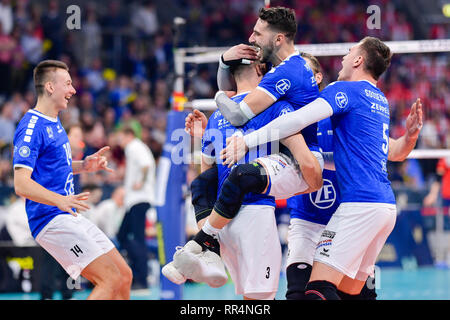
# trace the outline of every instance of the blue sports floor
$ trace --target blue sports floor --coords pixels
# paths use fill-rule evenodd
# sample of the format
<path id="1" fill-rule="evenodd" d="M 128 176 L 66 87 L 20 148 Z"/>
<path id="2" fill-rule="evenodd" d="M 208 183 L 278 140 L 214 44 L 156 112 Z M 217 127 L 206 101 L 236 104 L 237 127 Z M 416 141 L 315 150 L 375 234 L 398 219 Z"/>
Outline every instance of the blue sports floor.
<path id="1" fill-rule="evenodd" d="M 378 274 L 378 280 L 376 286 L 379 300 L 450 300 L 450 269 L 442 269 L 430 267 L 411 270 L 405 270 L 389 268 L 382 268 Z M 239 296 L 235 295 L 233 283 L 229 282 L 225 286 L 215 289 L 211 288 L 204 284 L 196 284 L 190 283 L 184 285 L 183 294 L 183 298 L 187 300 L 226 300 L 243 299 Z M 134 300 L 159 300 L 159 288 L 151 288 L 147 290 L 134 291 L 131 298 Z M 25 294 L 21 293 L 5 293 L 0 295 L 0 300 L 35 300 L 39 299 L 39 293 L 33 293 Z M 279 290 L 276 299 L 283 300 L 286 290 L 286 280 L 284 276 L 281 276 Z M 88 289 L 83 291 L 75 292 L 74 298 L 82 300 L 86 298 L 89 293 Z M 57 292 L 53 298 L 60 299 L 60 295 Z"/>

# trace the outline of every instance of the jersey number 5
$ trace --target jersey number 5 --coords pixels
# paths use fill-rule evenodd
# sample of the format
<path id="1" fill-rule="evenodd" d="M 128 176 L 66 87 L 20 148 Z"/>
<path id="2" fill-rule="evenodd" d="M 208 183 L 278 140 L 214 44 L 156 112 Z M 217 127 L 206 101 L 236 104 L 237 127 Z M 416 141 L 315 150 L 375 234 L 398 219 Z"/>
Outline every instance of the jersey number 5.
<path id="1" fill-rule="evenodd" d="M 389 144 L 389 140 L 388 133 L 389 125 L 387 123 L 383 123 L 383 139 L 384 141 L 382 145 L 382 149 L 385 154 L 388 154 Z"/>

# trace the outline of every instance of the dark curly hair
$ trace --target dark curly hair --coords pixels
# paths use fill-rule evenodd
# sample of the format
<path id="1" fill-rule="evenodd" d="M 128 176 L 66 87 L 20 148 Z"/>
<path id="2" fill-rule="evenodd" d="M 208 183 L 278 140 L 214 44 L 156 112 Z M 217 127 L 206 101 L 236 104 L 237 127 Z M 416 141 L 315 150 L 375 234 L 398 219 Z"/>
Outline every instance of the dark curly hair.
<path id="1" fill-rule="evenodd" d="M 278 32 L 284 33 L 287 38 L 294 40 L 297 30 L 297 23 L 294 10 L 292 9 L 278 6 L 278 7 L 265 8 L 261 8 L 259 12 L 259 18 L 267 22 L 272 29 Z"/>

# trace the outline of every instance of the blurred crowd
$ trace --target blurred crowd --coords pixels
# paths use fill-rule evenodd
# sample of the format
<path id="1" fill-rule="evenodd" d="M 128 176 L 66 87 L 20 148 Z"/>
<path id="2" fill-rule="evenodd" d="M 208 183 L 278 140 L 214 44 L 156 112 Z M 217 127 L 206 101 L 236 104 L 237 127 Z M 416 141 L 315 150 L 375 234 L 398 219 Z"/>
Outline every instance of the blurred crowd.
<path id="1" fill-rule="evenodd" d="M 112 174 L 97 173 L 80 175 L 80 186 L 101 185 L 105 191 L 101 199 L 107 199 L 116 187 L 122 184 L 124 172 L 124 154 L 117 142 L 116 129 L 126 125 L 132 126 L 140 139 L 148 145 L 157 161 L 165 141 L 166 114 L 170 107 L 172 84 L 175 77 L 173 63 L 173 49 L 177 46 L 228 46 L 247 42 L 263 2 L 259 0 L 242 1 L 238 0 L 212 1 L 201 0 L 91 1 L 74 1 L 82 7 L 80 29 L 70 29 L 66 23 L 70 15 L 66 11 L 69 2 L 54 0 L 0 0 L 0 188 L 12 188 L 12 143 L 15 126 L 25 111 L 34 106 L 35 96 L 32 84 L 32 69 L 42 59 L 60 59 L 68 64 L 77 93 L 70 101 L 68 109 L 59 116 L 66 129 L 77 124 L 81 129 L 80 137 L 72 146 L 74 159 L 81 159 L 105 145 L 111 145 L 110 164 L 116 171 Z M 437 54 L 406 54 L 394 56 L 391 68 L 381 79 L 380 87 L 386 94 L 390 102 L 392 118 L 391 136 L 397 137 L 403 134 L 404 123 L 410 106 L 417 97 L 421 97 L 425 110 L 425 124 L 418 144 L 420 148 L 450 148 L 450 109 L 447 102 L 450 98 L 450 60 L 447 53 Z M 368 35 L 377 36 L 384 40 L 416 40 L 414 20 L 397 7 L 395 1 L 308 0 L 288 1 L 272 1 L 272 5 L 284 5 L 295 9 L 298 19 L 297 43 L 354 42 Z M 216 64 L 195 66 L 187 66 L 186 95 L 190 98 L 212 98 L 216 90 Z M 426 181 L 428 174 L 434 173 L 435 163 L 419 162 L 417 171 L 394 167 L 399 179 L 406 183 L 411 180 L 406 175 L 419 175 L 412 178 Z M 340 68 L 341 57 L 325 57 L 319 59 L 323 66 L 326 82 L 334 81 Z M 367 30 L 366 22 L 368 15 L 365 11 L 370 3 L 381 7 L 381 29 Z M 427 39 L 450 38 L 449 25 L 429 25 Z M 184 24 L 174 26 L 173 19 L 176 15 L 184 18 Z M 0 203 L 7 203 L 9 199 L 2 198 Z"/>

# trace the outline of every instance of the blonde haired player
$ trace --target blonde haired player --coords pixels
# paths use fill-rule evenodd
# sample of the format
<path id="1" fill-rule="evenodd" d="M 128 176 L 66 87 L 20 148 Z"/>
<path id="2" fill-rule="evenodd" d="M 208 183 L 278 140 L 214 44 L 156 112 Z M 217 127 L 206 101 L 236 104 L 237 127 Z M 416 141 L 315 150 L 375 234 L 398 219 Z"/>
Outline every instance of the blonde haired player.
<path id="1" fill-rule="evenodd" d="M 91 172 L 101 170 L 112 171 L 107 165 L 107 160 L 104 154 L 110 147 L 105 147 L 81 161 L 72 161 L 70 144 L 66 133 L 58 117 L 59 112 L 67 108 L 68 101 L 76 93 L 66 63 L 54 60 L 46 60 L 39 63 L 34 70 L 34 82 L 38 98 L 36 106 L 25 114 L 16 128 L 14 140 L 14 182 L 15 192 L 26 199 L 26 209 L 30 228 L 33 236 L 39 244 L 55 258 L 72 278 L 76 279 L 80 274 L 95 285 L 88 299 L 129 299 L 132 276 L 131 270 L 108 237 L 93 224 L 79 213 L 90 208 L 86 203 L 89 193 L 74 194 L 73 175 L 83 172 Z"/>

